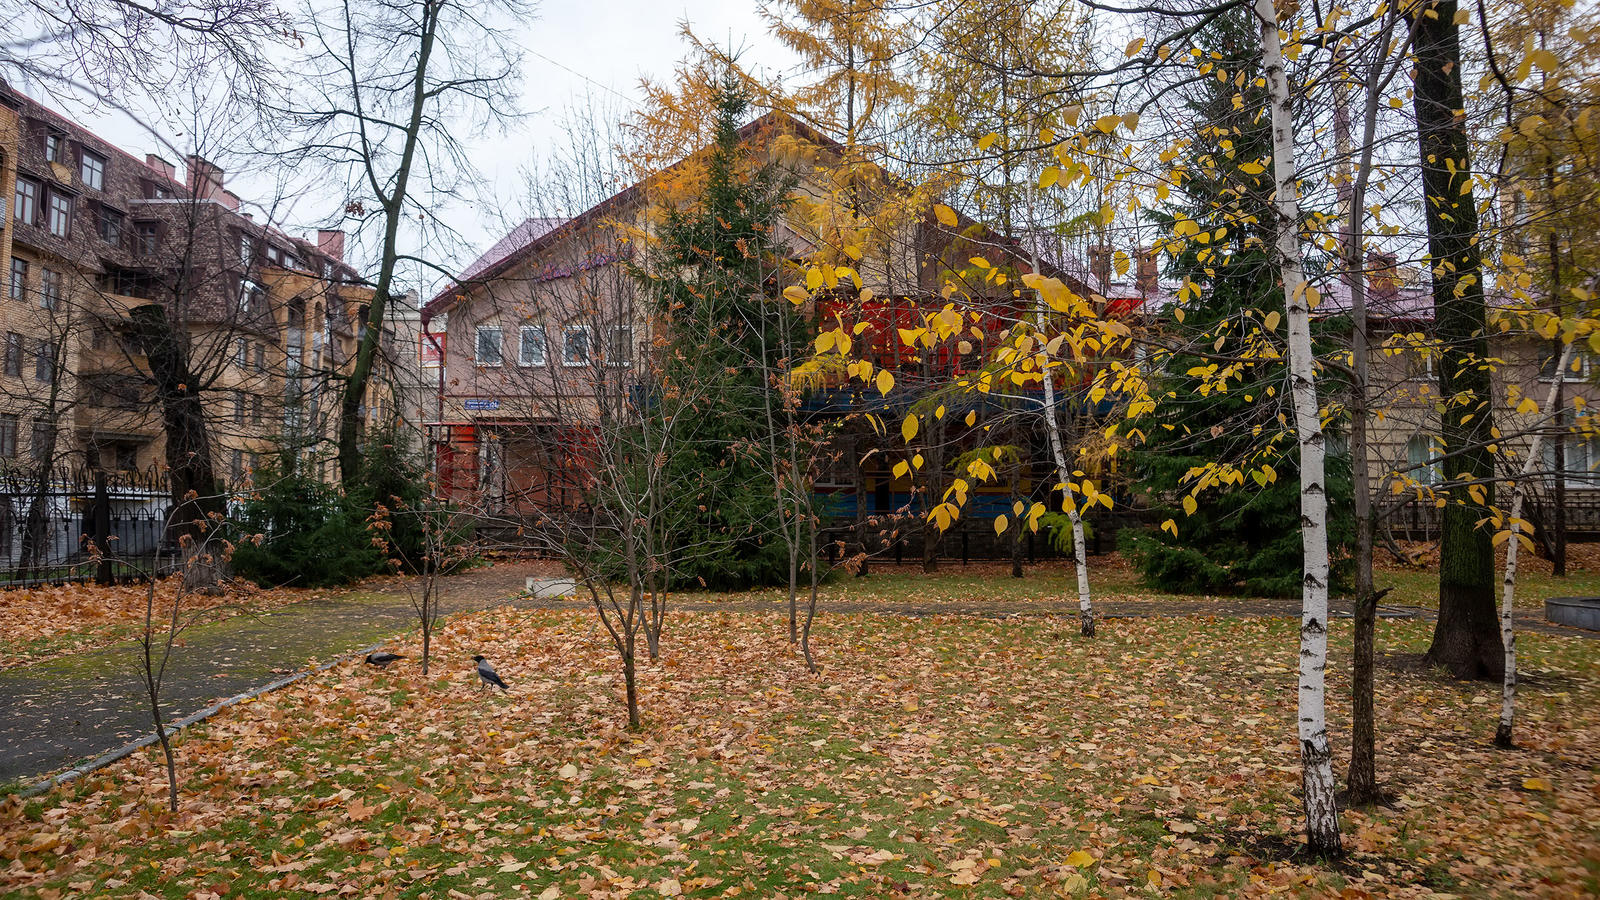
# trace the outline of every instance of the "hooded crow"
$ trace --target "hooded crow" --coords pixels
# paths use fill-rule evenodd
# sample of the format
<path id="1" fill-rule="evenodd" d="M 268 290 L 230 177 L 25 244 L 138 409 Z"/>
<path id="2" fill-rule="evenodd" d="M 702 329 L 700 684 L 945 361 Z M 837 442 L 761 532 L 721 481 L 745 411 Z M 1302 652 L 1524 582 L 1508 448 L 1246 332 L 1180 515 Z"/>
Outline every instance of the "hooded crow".
<path id="1" fill-rule="evenodd" d="M 508 692 L 507 686 L 484 656 L 476 654 L 473 658 L 477 664 L 477 672 L 482 682 L 486 685 L 496 686 Z"/>
<path id="2" fill-rule="evenodd" d="M 399 660 L 407 658 L 405 656 L 385 651 L 386 652 L 377 652 L 368 654 L 365 658 L 366 663 L 379 668 L 385 668 L 390 664 Z"/>

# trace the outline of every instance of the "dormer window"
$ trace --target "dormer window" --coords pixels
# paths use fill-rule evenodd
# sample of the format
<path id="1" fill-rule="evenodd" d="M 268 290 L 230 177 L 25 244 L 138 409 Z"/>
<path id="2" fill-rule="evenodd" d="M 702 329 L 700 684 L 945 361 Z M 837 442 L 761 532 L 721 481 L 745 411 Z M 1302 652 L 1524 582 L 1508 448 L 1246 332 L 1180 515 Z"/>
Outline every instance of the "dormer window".
<path id="1" fill-rule="evenodd" d="M 81 153 L 80 175 L 82 182 L 86 187 L 96 190 L 103 190 L 106 161 L 104 157 L 90 151 L 86 150 Z"/>
<path id="2" fill-rule="evenodd" d="M 45 159 L 51 163 L 66 163 L 66 135 L 62 132 L 51 130 L 46 134 L 45 143 Z"/>

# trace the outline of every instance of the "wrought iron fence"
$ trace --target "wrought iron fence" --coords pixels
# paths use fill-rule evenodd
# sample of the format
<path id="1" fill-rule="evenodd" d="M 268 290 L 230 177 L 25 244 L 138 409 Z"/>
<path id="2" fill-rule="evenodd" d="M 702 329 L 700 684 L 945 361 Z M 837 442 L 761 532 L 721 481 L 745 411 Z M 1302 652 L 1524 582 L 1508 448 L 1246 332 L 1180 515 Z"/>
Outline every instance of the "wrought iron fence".
<path id="1" fill-rule="evenodd" d="M 153 571 L 163 544 L 170 495 L 164 472 L 113 472 L 63 468 L 42 473 L 37 470 L 0 469 L 0 589 L 88 580 L 123 581 L 143 579 Z"/>

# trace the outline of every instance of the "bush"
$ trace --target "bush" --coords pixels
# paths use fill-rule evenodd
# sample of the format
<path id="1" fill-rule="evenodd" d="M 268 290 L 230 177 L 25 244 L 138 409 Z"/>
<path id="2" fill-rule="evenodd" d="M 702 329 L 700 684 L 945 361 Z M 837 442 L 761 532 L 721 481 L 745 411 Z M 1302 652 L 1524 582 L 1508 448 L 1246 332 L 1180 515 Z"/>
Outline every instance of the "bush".
<path id="1" fill-rule="evenodd" d="M 246 500 L 230 527 L 235 548 L 231 562 L 235 572 L 260 584 L 275 586 L 319 587 L 346 584 L 390 569 L 387 560 L 367 526 L 367 512 L 333 489 L 298 472 L 284 472 L 274 465 L 255 473 L 257 488 Z M 259 545 L 254 536 L 261 535 Z"/>

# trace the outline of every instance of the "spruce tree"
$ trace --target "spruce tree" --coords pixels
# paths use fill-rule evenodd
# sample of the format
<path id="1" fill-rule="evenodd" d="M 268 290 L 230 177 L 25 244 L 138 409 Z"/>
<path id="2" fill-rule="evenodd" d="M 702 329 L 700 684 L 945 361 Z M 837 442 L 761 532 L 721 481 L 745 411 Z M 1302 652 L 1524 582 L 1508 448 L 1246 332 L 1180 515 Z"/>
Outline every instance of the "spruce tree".
<path id="1" fill-rule="evenodd" d="M 1205 384 L 1207 367 L 1226 367 L 1268 315 L 1285 310 L 1280 275 L 1272 261 L 1271 167 L 1253 174 L 1242 167 L 1272 157 L 1270 122 L 1265 113 L 1265 88 L 1257 85 L 1260 69 L 1259 38 L 1247 8 L 1213 22 L 1199 43 L 1220 53 L 1214 64 L 1224 75 L 1207 79 L 1188 91 L 1185 104 L 1198 128 L 1192 142 L 1180 201 L 1153 216 L 1170 231 L 1182 220 L 1192 220 L 1208 242 L 1191 238 L 1169 263 L 1168 274 L 1187 278 L 1202 289 L 1164 315 L 1162 330 L 1179 341 L 1179 349 L 1157 361 L 1160 407 L 1138 426 L 1149 439 L 1133 456 L 1140 489 L 1158 519 L 1174 518 L 1178 534 L 1125 531 L 1121 543 L 1148 585 L 1169 591 L 1298 596 L 1303 578 L 1297 455 L 1293 427 L 1280 417 L 1287 404 L 1281 358 L 1246 362 L 1224 392 Z M 1260 470 L 1264 463 L 1276 472 L 1276 480 L 1261 485 L 1254 480 L 1204 491 L 1192 515 L 1177 509 L 1177 500 L 1191 488 L 1184 475 L 1213 460 Z M 1350 517 L 1348 456 L 1328 459 L 1329 506 L 1338 516 L 1328 524 L 1336 563 L 1354 536 Z"/>
<path id="2" fill-rule="evenodd" d="M 774 164 L 760 160 L 760 151 L 743 146 L 738 126 L 748 107 L 747 97 L 731 79 L 724 79 L 717 101 L 715 139 L 704 155 L 705 179 L 695 198 L 665 211 L 642 278 L 665 340 L 650 416 L 694 418 L 693 438 L 682 443 L 670 461 L 667 482 L 681 488 L 671 565 L 674 583 L 730 589 L 787 582 L 787 553 L 778 530 L 780 512 L 765 458 L 763 392 L 777 390 L 769 379 L 780 367 L 776 349 L 801 339 L 800 318 L 779 294 L 780 274 L 788 255 L 776 236 L 792 181 Z"/>

